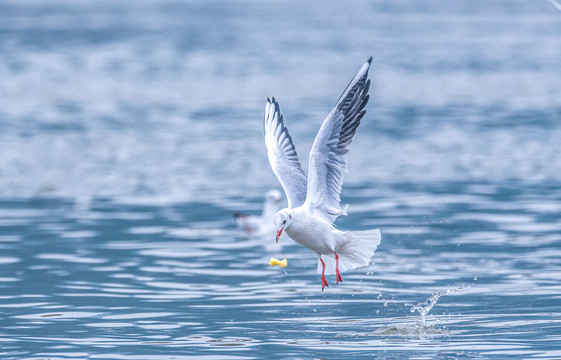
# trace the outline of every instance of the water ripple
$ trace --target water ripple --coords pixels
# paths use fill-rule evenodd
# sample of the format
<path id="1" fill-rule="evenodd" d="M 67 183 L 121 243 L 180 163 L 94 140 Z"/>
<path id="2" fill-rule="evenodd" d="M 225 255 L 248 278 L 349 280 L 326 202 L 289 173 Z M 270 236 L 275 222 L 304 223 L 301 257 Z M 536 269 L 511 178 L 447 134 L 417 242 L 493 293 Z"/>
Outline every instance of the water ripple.
<path id="1" fill-rule="evenodd" d="M 0 359 L 281 359 L 336 358 L 344 359 L 561 358 L 561 185 L 560 14 L 546 2 L 473 0 L 468 7 L 440 0 L 416 4 L 383 2 L 324 3 L 240 1 L 236 3 L 193 1 L 76 2 L 57 0 L 48 2 L 7 0 L 0 2 L 0 144 Z M 285 237 L 276 246 L 273 235 L 248 237 L 236 228 L 233 212 L 260 213 L 264 191 L 279 185 L 268 164 L 260 127 L 263 99 L 271 94 L 282 100 L 284 113 L 296 144 L 311 144 L 319 125 L 355 65 L 371 52 L 375 59 L 372 94 L 367 113 L 354 140 L 342 197 L 350 212 L 335 224 L 342 230 L 381 229 L 383 239 L 370 267 L 343 274 L 344 282 L 321 291 L 316 255 Z M 288 258 L 287 269 L 269 267 L 269 257 Z"/>

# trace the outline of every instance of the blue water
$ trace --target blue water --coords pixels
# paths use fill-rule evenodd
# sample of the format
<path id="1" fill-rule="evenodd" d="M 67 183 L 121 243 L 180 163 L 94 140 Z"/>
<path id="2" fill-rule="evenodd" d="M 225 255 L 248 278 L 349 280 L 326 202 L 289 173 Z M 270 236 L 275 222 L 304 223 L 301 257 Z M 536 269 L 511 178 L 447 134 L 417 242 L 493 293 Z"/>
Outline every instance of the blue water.
<path id="1" fill-rule="evenodd" d="M 308 1 L 122 1 L 8 1 L 0 2 L 0 358 L 5 359 L 414 359 L 561 359 L 561 13 L 547 1 Z M 280 186 L 269 167 L 262 136 L 262 118 L 266 96 L 278 98 L 303 164 L 318 127 L 362 61 L 373 55 L 371 102 L 353 144 L 342 200 L 350 205 L 349 215 L 336 224 L 344 230 L 381 229 L 383 239 L 369 268 L 343 274 L 344 283 L 322 291 L 314 253 L 286 239 L 275 247 L 274 236 L 247 239 L 235 226 L 232 212 L 259 213 L 264 192 Z M 269 257 L 288 258 L 286 271 L 268 266 Z"/>

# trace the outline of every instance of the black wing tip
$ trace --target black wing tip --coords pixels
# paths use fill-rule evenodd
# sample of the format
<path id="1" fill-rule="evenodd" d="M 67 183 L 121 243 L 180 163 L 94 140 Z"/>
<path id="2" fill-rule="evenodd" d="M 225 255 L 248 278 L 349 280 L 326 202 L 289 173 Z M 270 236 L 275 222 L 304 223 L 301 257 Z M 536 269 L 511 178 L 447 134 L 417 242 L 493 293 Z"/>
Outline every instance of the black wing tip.
<path id="1" fill-rule="evenodd" d="M 274 105 L 275 111 L 276 112 L 280 113 L 280 106 L 278 102 L 276 101 L 275 97 L 269 98 L 268 96 L 267 99 L 267 104 L 269 104 Z"/>
<path id="2" fill-rule="evenodd" d="M 283 119 L 283 115 L 281 114 L 280 107 L 279 103 L 276 101 L 275 97 L 270 97 L 272 98 L 267 97 L 267 104 L 270 104 L 274 106 L 274 112 L 279 114 L 279 122 L 284 125 Z M 267 116 L 268 112 L 266 110 L 264 118 L 263 127 L 264 134 L 266 134 L 266 130 Z"/>
<path id="3" fill-rule="evenodd" d="M 270 97 L 272 98 L 267 97 L 267 103 L 271 104 L 275 106 L 275 110 L 279 111 L 280 110 L 280 106 L 278 102 L 275 98 L 276 97 Z"/>
<path id="4" fill-rule="evenodd" d="M 265 135 L 266 133 L 267 115 L 267 111 L 265 111 L 263 125 L 263 131 Z M 272 98 L 272 103 L 271 100 L 268 96 L 267 98 L 267 104 L 271 104 L 275 102 L 275 100 L 273 96 Z"/>
<path id="5" fill-rule="evenodd" d="M 370 56 L 365 63 L 366 67 L 364 73 L 361 78 L 368 78 L 369 76 L 369 71 L 374 57 Z"/>
<path id="6" fill-rule="evenodd" d="M 267 97 L 267 103 L 278 105 L 278 103 L 275 98 L 276 97 L 270 97 L 272 98 Z"/>

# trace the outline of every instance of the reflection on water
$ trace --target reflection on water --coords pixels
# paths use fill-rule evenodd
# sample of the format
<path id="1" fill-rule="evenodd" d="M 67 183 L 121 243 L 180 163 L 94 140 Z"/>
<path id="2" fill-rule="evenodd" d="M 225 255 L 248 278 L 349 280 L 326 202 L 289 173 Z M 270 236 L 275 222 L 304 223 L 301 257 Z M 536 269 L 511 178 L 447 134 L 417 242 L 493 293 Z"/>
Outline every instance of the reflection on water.
<path id="1" fill-rule="evenodd" d="M 237 1 L 235 5 L 214 1 L 48 2 L 8 0 L 0 6 L 0 359 L 122 359 L 385 358 L 389 359 L 480 358 L 561 358 L 561 152 L 560 99 L 561 14 L 546 1 L 394 2 L 387 1 L 346 3 Z M 236 228 L 232 213 L 260 214 L 264 191 L 279 186 L 267 162 L 261 126 L 265 98 L 274 95 L 280 102 L 300 155 L 306 154 L 318 127 L 356 67 L 370 55 L 374 55 L 372 98 L 350 155 L 349 172 L 342 196 L 351 214 L 336 223 L 344 230 L 381 229 L 383 240 L 370 267 L 345 275 L 345 283 L 321 291 L 313 253 L 285 237 L 277 247 L 273 235 L 248 238 Z M 285 271 L 269 266 L 269 258 L 289 259 Z"/>

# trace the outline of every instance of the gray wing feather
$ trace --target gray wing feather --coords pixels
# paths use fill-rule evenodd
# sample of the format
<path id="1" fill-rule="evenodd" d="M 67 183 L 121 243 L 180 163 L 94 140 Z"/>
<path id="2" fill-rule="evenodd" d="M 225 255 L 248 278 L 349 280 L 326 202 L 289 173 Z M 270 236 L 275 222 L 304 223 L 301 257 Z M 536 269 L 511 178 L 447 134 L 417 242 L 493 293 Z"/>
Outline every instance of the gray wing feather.
<path id="1" fill-rule="evenodd" d="M 273 96 L 272 100 L 267 99 L 266 109 L 264 119 L 264 127 L 265 141 L 268 152 L 269 161 L 273 170 L 280 182 L 285 192 L 289 208 L 294 208 L 303 204 L 306 198 L 307 178 L 300 164 L 296 150 L 288 130 L 285 126 L 278 102 L 277 102 Z"/>
<path id="2" fill-rule="evenodd" d="M 346 207 L 341 210 L 340 197 L 344 175 L 347 171 L 347 154 L 350 150 L 350 145 L 358 127 L 366 111 L 364 109 L 369 99 L 368 93 L 370 85 L 368 77 L 368 72 L 372 58 L 370 58 L 361 68 L 347 87 L 330 113 L 324 121 L 316 137 L 310 153 L 309 169 L 308 173 L 309 177 L 306 202 L 315 209 L 319 210 L 319 214 L 331 222 L 335 221 L 339 215 L 346 215 Z"/>

